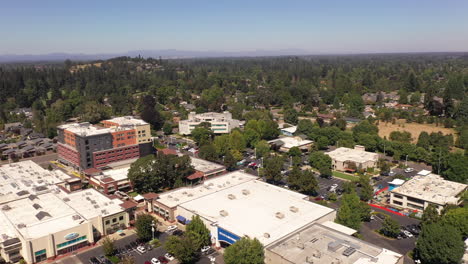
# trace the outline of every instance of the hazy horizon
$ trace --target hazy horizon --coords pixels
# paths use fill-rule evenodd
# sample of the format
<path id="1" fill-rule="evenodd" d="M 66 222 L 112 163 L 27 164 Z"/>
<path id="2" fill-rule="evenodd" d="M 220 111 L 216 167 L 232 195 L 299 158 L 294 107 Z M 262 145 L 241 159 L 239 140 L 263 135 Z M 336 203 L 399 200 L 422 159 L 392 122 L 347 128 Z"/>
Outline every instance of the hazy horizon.
<path id="1" fill-rule="evenodd" d="M 468 2 L 461 0 L 443 2 L 434 0 L 424 1 L 409 1 L 397 0 L 389 2 L 366 0 L 351 1 L 335 0 L 320 2 L 299 0 L 290 2 L 278 1 L 217 1 L 209 0 L 198 2 L 187 1 L 169 2 L 143 1 L 132 3 L 124 1 L 100 2 L 89 1 L 69 2 L 51 0 L 39 2 L 35 1 L 5 2 L 0 11 L 0 23 L 6 26 L 0 28 L 0 34 L 4 36 L 0 45 L 0 55 L 39 55 L 55 53 L 86 54 L 120 54 L 133 51 L 172 50 L 202 52 L 223 52 L 284 51 L 297 50 L 305 54 L 348 54 L 438 52 L 463 52 L 468 50 L 468 37 L 466 33 Z"/>

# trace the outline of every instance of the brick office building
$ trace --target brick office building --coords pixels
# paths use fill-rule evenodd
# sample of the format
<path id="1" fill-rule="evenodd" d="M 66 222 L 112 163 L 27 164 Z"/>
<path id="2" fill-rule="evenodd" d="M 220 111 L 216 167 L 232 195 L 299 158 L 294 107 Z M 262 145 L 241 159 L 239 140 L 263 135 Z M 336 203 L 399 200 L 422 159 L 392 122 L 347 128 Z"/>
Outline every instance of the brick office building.
<path id="1" fill-rule="evenodd" d="M 111 163 L 138 158 L 153 153 L 153 149 L 149 124 L 141 120 L 131 117 L 119 117 L 102 121 L 101 125 L 93 125 L 89 123 L 75 123 L 62 125 L 58 127 L 58 140 L 57 151 L 60 161 L 76 168 L 84 170 L 91 168 L 102 168 Z"/>

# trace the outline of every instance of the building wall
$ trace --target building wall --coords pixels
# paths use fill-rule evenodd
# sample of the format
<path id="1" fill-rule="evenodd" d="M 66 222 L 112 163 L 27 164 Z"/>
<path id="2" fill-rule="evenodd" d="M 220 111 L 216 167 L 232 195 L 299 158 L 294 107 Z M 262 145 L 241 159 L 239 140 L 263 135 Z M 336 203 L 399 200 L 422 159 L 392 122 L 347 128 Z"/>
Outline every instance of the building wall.
<path id="1" fill-rule="evenodd" d="M 63 139 L 65 144 L 70 145 L 68 146 L 76 147 L 76 137 L 74 133 L 67 130 L 64 130 L 64 137 Z"/>
<path id="2" fill-rule="evenodd" d="M 390 204 L 398 207 L 405 208 L 413 210 L 423 211 L 430 203 L 426 201 L 399 194 L 397 193 L 391 192 L 390 195 Z M 432 204 L 438 209 L 439 213 L 442 209 L 443 211 L 444 206 L 442 205 Z"/>
<path id="3" fill-rule="evenodd" d="M 117 148 L 111 149 L 95 152 L 92 155 L 93 163 L 95 168 L 105 167 L 107 164 L 123 160 L 132 159 L 140 157 L 140 152 L 139 145 L 133 145 Z"/>
<path id="4" fill-rule="evenodd" d="M 101 134 L 97 135 L 93 135 L 85 137 L 79 137 L 81 136 L 76 137 L 76 147 L 80 155 L 80 166 L 82 169 L 86 169 L 90 168 L 95 167 L 93 161 L 93 154 L 94 152 L 113 148 L 112 147 L 112 136 L 109 134 Z"/>
<path id="5" fill-rule="evenodd" d="M 150 142 L 138 144 L 139 149 L 140 157 L 144 157 L 151 154 L 154 154 L 155 150 L 152 142 L 150 138 Z"/>
<path id="6" fill-rule="evenodd" d="M 58 143 L 57 146 L 57 152 L 59 159 L 61 159 L 67 161 L 72 164 L 76 166 L 80 166 L 80 153 L 77 151 L 70 148 L 72 147 L 68 147 L 62 144 L 63 143 Z"/>
<path id="7" fill-rule="evenodd" d="M 283 258 L 282 256 L 267 249 L 265 249 L 265 264 L 296 264 L 294 263 L 289 261 Z"/>
<path id="8" fill-rule="evenodd" d="M 123 130 L 110 133 L 112 134 L 112 144 L 114 148 L 124 147 L 125 146 L 134 145 L 137 143 L 136 136 L 136 131 L 135 129 L 132 129 L 128 130 Z"/>
<path id="9" fill-rule="evenodd" d="M 139 144 L 148 143 L 152 142 L 151 137 L 151 132 L 150 125 L 148 124 L 146 125 L 140 125 L 136 126 L 137 143 Z"/>
<path id="10" fill-rule="evenodd" d="M 102 227 L 103 225 L 102 233 L 105 235 L 111 234 L 115 232 L 123 227 L 125 228 L 129 226 L 129 220 L 128 213 L 124 211 L 113 215 L 102 218 Z"/>

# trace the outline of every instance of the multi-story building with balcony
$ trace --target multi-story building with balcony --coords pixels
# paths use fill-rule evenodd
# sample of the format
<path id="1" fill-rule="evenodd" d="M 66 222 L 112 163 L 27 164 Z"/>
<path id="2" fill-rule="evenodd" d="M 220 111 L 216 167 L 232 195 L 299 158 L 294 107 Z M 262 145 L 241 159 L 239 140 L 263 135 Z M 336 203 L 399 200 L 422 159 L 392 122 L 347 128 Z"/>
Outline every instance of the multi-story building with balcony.
<path id="1" fill-rule="evenodd" d="M 76 168 L 84 170 L 91 168 L 103 168 L 109 164 L 137 158 L 151 154 L 153 150 L 149 124 L 141 120 L 131 117 L 119 117 L 108 120 L 104 120 L 100 125 L 93 125 L 89 123 L 75 123 L 62 125 L 58 127 L 58 140 L 57 151 L 60 161 Z"/>
<path id="2" fill-rule="evenodd" d="M 223 134 L 230 133 L 232 129 L 236 128 L 240 126 L 240 121 L 232 118 L 232 114 L 226 111 L 222 113 L 210 112 L 199 114 L 194 113 L 196 112 L 190 112 L 187 120 L 183 120 L 179 122 L 179 133 L 183 135 L 190 135 L 193 129 L 203 123 L 209 123 L 212 131 L 217 134 Z"/>

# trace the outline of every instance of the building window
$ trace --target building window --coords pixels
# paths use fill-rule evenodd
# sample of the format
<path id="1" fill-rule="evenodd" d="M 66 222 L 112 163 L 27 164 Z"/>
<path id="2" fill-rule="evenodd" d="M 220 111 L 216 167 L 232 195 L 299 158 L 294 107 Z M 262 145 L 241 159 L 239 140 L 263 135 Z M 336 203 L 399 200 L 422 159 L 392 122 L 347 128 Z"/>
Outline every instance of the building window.
<path id="1" fill-rule="evenodd" d="M 110 220 L 106 220 L 105 223 L 107 225 L 111 224 L 110 223 Z"/>
<path id="2" fill-rule="evenodd" d="M 394 204 L 402 206 L 402 202 L 396 201 L 394 199 L 393 204 Z"/>
<path id="3" fill-rule="evenodd" d="M 86 239 L 86 236 L 81 236 L 83 237 L 79 237 L 75 239 L 62 243 L 59 244 L 58 243 L 57 248 L 61 248 L 75 243 Z"/>
<path id="4" fill-rule="evenodd" d="M 394 198 L 403 199 L 403 196 L 395 194 L 394 195 L 393 194 Z"/>
<path id="5" fill-rule="evenodd" d="M 117 221 L 117 218 L 113 218 L 112 221 L 114 223 L 118 222 Z"/>
<path id="6" fill-rule="evenodd" d="M 120 216 L 119 219 L 119 221 L 122 221 L 124 217 L 122 216 Z"/>

